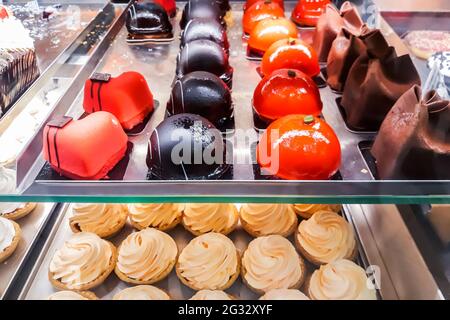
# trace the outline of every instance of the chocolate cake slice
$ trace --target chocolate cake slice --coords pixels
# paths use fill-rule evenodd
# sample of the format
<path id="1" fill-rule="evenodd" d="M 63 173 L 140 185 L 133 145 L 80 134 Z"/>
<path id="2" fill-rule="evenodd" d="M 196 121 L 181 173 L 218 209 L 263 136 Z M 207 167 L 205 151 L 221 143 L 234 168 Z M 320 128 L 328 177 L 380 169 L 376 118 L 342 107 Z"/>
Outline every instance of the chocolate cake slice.
<path id="1" fill-rule="evenodd" d="M 0 19 L 0 112 L 0 116 L 4 114 L 11 106 L 39 75 L 39 70 L 37 65 L 37 61 L 34 49 L 33 41 L 30 37 L 28 32 L 19 20 L 13 17 Z"/>

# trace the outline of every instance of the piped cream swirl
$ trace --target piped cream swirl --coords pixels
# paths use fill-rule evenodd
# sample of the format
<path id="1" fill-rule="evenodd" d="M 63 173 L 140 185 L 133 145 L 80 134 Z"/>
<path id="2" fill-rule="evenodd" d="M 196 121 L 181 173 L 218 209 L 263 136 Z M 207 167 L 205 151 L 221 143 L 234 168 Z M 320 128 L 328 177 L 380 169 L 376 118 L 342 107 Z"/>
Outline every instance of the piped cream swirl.
<path id="1" fill-rule="evenodd" d="M 162 290 L 154 286 L 148 285 L 139 285 L 133 287 L 127 288 L 114 295 L 113 300 L 170 300 L 170 296 Z"/>
<path id="2" fill-rule="evenodd" d="M 84 203 L 74 204 L 72 208 L 73 216 L 69 219 L 71 225 L 74 225 L 81 231 L 94 233 L 102 237 L 110 236 L 113 231 L 117 231 L 120 226 L 124 224 L 126 220 L 126 212 L 121 204 Z"/>
<path id="3" fill-rule="evenodd" d="M 204 289 L 209 289 L 213 290 L 223 288 L 238 271 L 239 264 L 237 251 L 232 241 L 227 237 L 219 233 L 208 233 L 197 237 L 190 241 L 188 245 L 184 248 L 179 257 L 178 264 L 178 272 L 186 281 L 199 290 Z"/>
<path id="4" fill-rule="evenodd" d="M 68 288 L 72 288 L 89 283 L 97 279 L 107 270 L 111 263 L 111 259 L 113 254 L 109 243 L 93 233 L 83 232 L 75 234 L 68 240 L 64 243 L 63 247 L 56 251 L 50 263 L 50 270 L 53 278 L 65 284 Z"/>
<path id="5" fill-rule="evenodd" d="M 14 238 L 16 234 L 16 233 L 13 222 L 5 218 L 0 217 L 0 253 L 1 253 L 12 244 Z"/>
<path id="6" fill-rule="evenodd" d="M 336 213 L 329 211 L 319 211 L 307 220 L 303 220 L 300 224 L 296 235 L 298 243 L 314 261 L 321 263 L 327 263 L 344 258 L 351 258 L 356 244 L 354 232 L 351 226 L 346 220 Z"/>
<path id="7" fill-rule="evenodd" d="M 226 233 L 230 232 L 237 223 L 239 216 L 238 212 L 234 204 L 222 203 L 193 203 L 191 204 L 185 204 L 183 212 L 183 224 L 190 229 L 197 233 L 204 233 L 211 232 Z"/>
<path id="8" fill-rule="evenodd" d="M 341 259 L 325 265 L 320 266 L 320 268 L 314 272 L 310 280 L 309 287 L 309 295 L 311 299 L 318 300 L 376 300 L 376 293 L 374 289 L 369 287 L 371 284 L 368 280 L 364 270 L 353 262 L 345 259 Z"/>
<path id="9" fill-rule="evenodd" d="M 309 300 L 309 298 L 304 294 L 300 291 L 296 289 L 274 289 L 267 292 L 262 296 L 261 296 L 259 300 Z"/>
<path id="10" fill-rule="evenodd" d="M 303 273 L 302 262 L 293 245 L 284 237 L 277 235 L 271 235 L 257 238 L 251 241 L 243 255 L 242 264 L 245 269 L 244 279 L 254 289 L 266 292 L 272 289 L 287 288 L 292 288 L 300 285 L 303 278 Z"/>
<path id="11" fill-rule="evenodd" d="M 147 281 L 158 280 L 165 273 L 172 269 L 176 261 L 178 250 L 175 241 L 167 234 L 154 228 L 149 228 L 141 231 L 130 234 L 122 243 L 119 248 L 118 257 L 117 268 L 129 278 L 141 281 Z"/>
<path id="12" fill-rule="evenodd" d="M 0 194 L 17 194 L 16 187 L 16 171 L 11 169 L 0 166 Z M 5 214 L 11 213 L 20 208 L 23 208 L 25 205 L 25 203 L 13 202 L 0 202 L 0 215 Z"/>
<path id="13" fill-rule="evenodd" d="M 182 205 L 174 203 L 148 204 L 141 204 L 137 203 L 135 204 L 128 204 L 128 210 L 130 218 L 133 222 L 141 227 L 141 228 L 152 227 L 162 230 L 166 230 L 169 226 L 173 225 L 176 220 L 180 219 L 182 212 Z"/>
<path id="14" fill-rule="evenodd" d="M 309 218 L 314 214 L 319 211 L 332 211 L 337 213 L 341 210 L 342 206 L 341 205 L 329 204 L 295 204 L 294 207 L 295 211 L 300 215 L 305 218 Z"/>
<path id="15" fill-rule="evenodd" d="M 290 231 L 294 229 L 294 226 L 297 222 L 297 217 L 291 204 L 242 204 L 240 211 L 240 219 L 246 224 L 245 229 L 249 228 L 255 233 L 259 235 L 263 235 L 278 234 L 286 236 Z"/>
<path id="16" fill-rule="evenodd" d="M 225 292 L 221 290 L 200 290 L 189 299 L 190 300 L 232 300 L 230 296 Z"/>

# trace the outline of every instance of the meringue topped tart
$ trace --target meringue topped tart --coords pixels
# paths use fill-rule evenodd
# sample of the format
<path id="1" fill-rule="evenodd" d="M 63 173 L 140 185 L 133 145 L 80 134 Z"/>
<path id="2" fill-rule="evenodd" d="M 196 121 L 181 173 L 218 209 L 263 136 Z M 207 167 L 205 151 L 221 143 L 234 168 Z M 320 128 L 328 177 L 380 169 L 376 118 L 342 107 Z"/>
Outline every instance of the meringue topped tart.
<path id="1" fill-rule="evenodd" d="M 170 296 L 164 291 L 154 286 L 148 285 L 137 285 L 139 286 L 130 287 L 125 289 L 114 295 L 113 300 L 171 300 Z"/>
<path id="2" fill-rule="evenodd" d="M 12 255 L 17 248 L 21 238 L 21 230 L 18 224 L 11 220 L 1 217 L 0 218 L 0 263 L 4 261 Z"/>

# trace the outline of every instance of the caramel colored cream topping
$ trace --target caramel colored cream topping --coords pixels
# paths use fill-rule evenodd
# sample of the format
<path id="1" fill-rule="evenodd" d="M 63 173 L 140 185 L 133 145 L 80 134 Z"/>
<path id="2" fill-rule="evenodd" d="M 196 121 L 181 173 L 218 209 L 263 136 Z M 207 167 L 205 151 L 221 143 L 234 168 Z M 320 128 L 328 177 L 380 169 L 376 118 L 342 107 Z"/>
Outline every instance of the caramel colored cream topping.
<path id="1" fill-rule="evenodd" d="M 364 269 L 349 260 L 342 259 L 333 262 L 329 264 L 323 265 L 317 270 L 313 274 L 310 280 L 309 287 L 309 295 L 311 299 L 318 300 L 376 300 L 376 291 L 370 287 L 371 284 L 368 280 Z"/>
<path id="2" fill-rule="evenodd" d="M 112 256 L 112 250 L 109 243 L 93 233 L 81 232 L 73 235 L 70 239 L 66 241 L 61 249 L 57 250 L 50 263 L 49 269 L 53 278 L 65 284 L 68 288 L 72 288 L 89 283 L 97 279 L 106 271 L 110 265 Z"/>
<path id="3" fill-rule="evenodd" d="M 296 236 L 299 244 L 312 258 L 320 263 L 328 263 L 339 259 L 351 257 L 356 245 L 354 232 L 350 224 L 343 218 L 339 215 L 331 211 L 321 211 L 314 214 L 309 220 L 304 220 L 300 223 Z"/>
<path id="4" fill-rule="evenodd" d="M 174 203 L 163 203 L 159 204 L 155 203 L 150 203 L 148 204 L 129 204 L 128 209 L 129 215 L 131 220 L 143 228 L 149 227 L 153 227 L 158 229 L 163 230 L 172 225 L 175 221 L 181 217 L 182 213 L 182 205 Z"/>
<path id="5" fill-rule="evenodd" d="M 311 217 L 313 214 L 319 211 L 332 211 L 337 213 L 342 209 L 341 205 L 325 204 L 295 204 L 294 207 L 295 211 L 301 215 L 307 218 Z"/>
<path id="6" fill-rule="evenodd" d="M 212 232 L 194 238 L 184 249 L 179 256 L 178 265 L 178 272 L 184 279 L 195 287 L 201 289 L 215 289 L 224 287 L 238 271 L 239 264 L 237 251 L 232 241 L 227 237 L 219 233 L 212 233 Z"/>
<path id="7" fill-rule="evenodd" d="M 242 264 L 246 271 L 244 276 L 245 280 L 252 288 L 266 292 L 273 289 L 286 288 L 292 288 L 298 285 L 303 276 L 303 271 L 301 265 L 301 260 L 294 247 L 286 238 L 278 235 L 273 235 L 257 238 L 251 241 L 247 249 L 244 253 L 242 260 Z"/>
<path id="8" fill-rule="evenodd" d="M 234 204 L 222 203 L 193 203 L 191 204 L 185 204 L 183 215 L 183 223 L 192 230 L 199 233 L 215 232 L 222 233 L 229 232 L 237 223 L 239 215 Z"/>
<path id="9" fill-rule="evenodd" d="M 90 300 L 76 292 L 70 291 L 60 291 L 58 292 L 57 292 L 48 297 L 48 300 Z"/>
<path id="10" fill-rule="evenodd" d="M 95 233 L 101 237 L 106 236 L 111 233 L 112 230 L 116 230 L 118 226 L 124 223 L 124 219 L 126 219 L 126 213 L 122 205 L 118 204 L 84 203 L 74 204 L 72 208 L 73 215 L 69 220 L 71 225 L 75 225 L 81 231 Z"/>
<path id="11" fill-rule="evenodd" d="M 198 291 L 195 295 L 190 298 L 190 300 L 232 300 L 228 294 L 223 291 L 219 290 L 200 290 L 202 291 Z"/>
<path id="12" fill-rule="evenodd" d="M 154 228 L 149 228 L 141 231 L 130 234 L 122 243 L 119 248 L 117 267 L 120 271 L 128 277 L 136 280 L 145 281 L 150 281 L 158 278 L 172 269 L 176 261 L 178 250 L 175 241 L 167 234 Z"/>
<path id="13" fill-rule="evenodd" d="M 139 285 L 133 287 L 127 288 L 114 295 L 113 300 L 170 300 L 170 296 L 162 290 L 154 286 L 148 285 Z"/>
<path id="14" fill-rule="evenodd" d="M 263 235 L 276 234 L 284 235 L 294 228 L 294 225 L 297 221 L 297 217 L 291 204 L 243 204 L 240 210 L 240 217 L 248 226 L 251 229 L 256 233 Z"/>

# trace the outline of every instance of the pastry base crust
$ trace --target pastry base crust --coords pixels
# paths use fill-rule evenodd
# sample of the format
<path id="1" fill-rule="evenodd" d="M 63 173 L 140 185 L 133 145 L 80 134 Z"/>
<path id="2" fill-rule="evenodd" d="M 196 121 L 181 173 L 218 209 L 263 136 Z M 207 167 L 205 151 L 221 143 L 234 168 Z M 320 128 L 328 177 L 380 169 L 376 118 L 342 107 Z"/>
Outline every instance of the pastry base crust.
<path id="1" fill-rule="evenodd" d="M 289 229 L 282 233 L 266 233 L 259 231 L 253 230 L 251 225 L 247 223 L 244 219 L 240 219 L 242 226 L 244 230 L 252 236 L 256 238 L 258 237 L 270 235 L 279 235 L 285 237 L 287 237 L 294 233 L 297 228 L 297 218 L 295 219 L 293 224 L 292 225 Z"/>
<path id="2" fill-rule="evenodd" d="M 78 291 L 76 292 L 85 298 L 89 300 L 99 300 L 99 298 L 95 295 L 96 294 L 90 291 Z"/>
<path id="3" fill-rule="evenodd" d="M 118 278 L 119 278 L 123 281 L 128 283 L 142 285 L 150 285 L 152 284 L 160 281 L 167 277 L 173 269 L 175 265 L 178 258 L 178 253 L 177 256 L 174 261 L 172 261 L 168 267 L 161 274 L 154 278 L 149 280 L 141 280 L 128 277 L 125 273 L 121 272 L 118 266 L 118 265 L 117 261 L 115 266 L 114 271 Z M 120 252 L 121 248 L 121 246 L 119 246 L 118 250 L 118 254 Z"/>
<path id="4" fill-rule="evenodd" d="M 236 280 L 239 276 L 241 271 L 242 266 L 241 263 L 241 258 L 238 251 L 236 249 L 237 261 L 237 268 L 236 273 L 232 275 L 228 281 L 224 286 L 220 287 L 212 288 L 214 287 L 199 287 L 195 286 L 182 276 L 179 268 L 179 264 L 177 261 L 176 268 L 176 273 L 181 282 L 186 286 L 196 291 L 205 290 L 203 289 L 216 290 L 221 290 L 223 291 L 229 288 Z"/>
<path id="5" fill-rule="evenodd" d="M 61 282 L 60 280 L 54 279 L 52 272 L 48 271 L 48 277 L 52 285 L 56 288 L 61 290 L 84 291 L 94 288 L 102 284 L 111 273 L 114 270 L 117 259 L 117 250 L 111 242 L 107 241 L 110 246 L 112 253 L 112 255 L 110 259 L 110 263 L 107 269 L 96 279 L 88 283 L 80 285 L 68 285 Z"/>
<path id="6" fill-rule="evenodd" d="M 24 207 L 23 208 L 19 208 L 14 211 L 10 213 L 6 213 L 0 214 L 2 217 L 12 220 L 17 220 L 24 217 L 30 213 L 36 208 L 37 204 L 35 203 L 26 203 Z"/>
<path id="7" fill-rule="evenodd" d="M 115 236 L 116 234 L 120 232 L 125 225 L 127 221 L 127 213 L 124 209 L 121 213 L 121 220 L 119 224 L 109 230 L 97 233 L 96 234 L 101 238 L 111 238 Z M 70 229 L 71 227 L 72 232 L 77 233 L 85 231 L 88 232 L 93 232 L 91 231 L 83 230 L 83 228 L 78 224 L 73 221 L 69 221 Z"/>
<path id="8" fill-rule="evenodd" d="M 4 261 L 12 255 L 17 248 L 19 244 L 21 237 L 21 231 L 20 227 L 16 222 L 12 221 L 11 221 L 14 227 L 15 232 L 15 236 L 14 236 L 11 244 L 1 252 L 0 253 L 0 263 L 4 262 Z"/>
<path id="9" fill-rule="evenodd" d="M 306 277 L 306 273 L 307 273 L 306 269 L 305 264 L 302 257 L 301 256 L 297 254 L 300 262 L 301 276 L 297 282 L 293 285 L 285 289 L 300 289 L 300 288 L 303 284 Z M 241 277 L 244 284 L 251 290 L 256 293 L 260 295 L 265 295 L 266 291 L 252 287 L 247 281 L 245 276 L 247 272 L 247 271 L 243 262 L 242 264 L 241 271 Z"/>
<path id="10" fill-rule="evenodd" d="M 227 235 L 236 229 L 237 226 L 239 221 L 239 214 L 236 208 L 233 212 L 235 219 L 234 223 L 229 228 L 225 229 L 222 231 L 214 230 L 212 229 L 205 232 L 201 232 L 197 230 L 193 230 L 190 226 L 186 225 L 184 219 L 181 219 L 181 222 L 184 228 L 188 231 L 195 236 L 199 236 L 206 233 L 213 232 L 220 233 L 224 235 Z"/>
<path id="11" fill-rule="evenodd" d="M 298 228 L 294 235 L 295 241 L 295 245 L 297 249 L 303 257 L 304 257 L 311 263 L 317 266 L 318 266 L 329 263 L 330 262 L 325 262 L 321 261 L 314 257 L 305 250 L 300 243 L 298 239 Z M 353 261 L 355 260 L 358 253 L 357 245 L 355 240 L 355 245 L 351 253 L 347 256 L 343 257 L 343 259 L 347 259 Z"/>
<path id="12" fill-rule="evenodd" d="M 154 228 L 159 230 L 162 231 L 166 231 L 170 230 L 174 228 L 180 223 L 182 219 L 182 215 L 180 214 L 172 223 L 165 226 L 155 226 L 151 225 L 145 226 L 138 223 L 134 221 L 130 214 L 130 224 L 136 229 L 141 230 L 151 227 L 149 228 Z"/>

